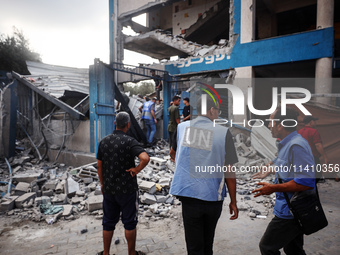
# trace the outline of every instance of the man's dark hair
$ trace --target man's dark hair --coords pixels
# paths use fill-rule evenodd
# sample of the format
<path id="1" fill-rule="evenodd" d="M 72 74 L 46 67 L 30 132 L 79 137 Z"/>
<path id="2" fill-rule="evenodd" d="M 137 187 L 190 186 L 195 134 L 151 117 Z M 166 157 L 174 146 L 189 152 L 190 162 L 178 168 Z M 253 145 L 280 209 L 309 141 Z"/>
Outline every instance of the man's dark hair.
<path id="1" fill-rule="evenodd" d="M 175 95 L 172 99 L 172 101 L 176 101 L 181 98 L 179 96 Z"/>
<path id="2" fill-rule="evenodd" d="M 145 97 L 145 100 L 148 101 L 151 99 L 149 97 Z"/>
<path id="3" fill-rule="evenodd" d="M 182 100 L 188 101 L 186 102 L 190 103 L 190 101 L 188 97 L 186 97 Z"/>
<path id="4" fill-rule="evenodd" d="M 149 71 L 151 72 L 155 72 L 155 70 L 153 69 L 151 70 Z"/>
<path id="5" fill-rule="evenodd" d="M 280 125 L 283 120 L 287 120 L 288 121 L 284 121 L 284 124 L 287 126 L 292 126 L 290 127 L 284 127 L 285 130 L 289 132 L 297 131 L 296 130 L 296 126 L 292 127 L 297 123 L 297 121 L 299 114 L 297 110 L 291 107 L 287 107 L 286 110 L 286 115 L 282 115 L 281 109 L 280 105 L 276 110 L 276 112 L 274 116 L 274 119 L 279 119 L 279 121 L 275 121 L 278 126 L 279 123 Z M 287 119 L 292 119 L 290 120 Z M 296 121 L 293 121 L 294 120 Z"/>
<path id="6" fill-rule="evenodd" d="M 116 122 L 116 126 L 118 129 L 122 129 L 126 127 L 130 121 L 130 117 L 128 113 L 123 111 L 121 112 L 119 112 L 116 116 L 115 120 Z"/>
<path id="7" fill-rule="evenodd" d="M 216 107 L 215 103 L 211 97 L 207 97 L 207 105 L 206 112 L 208 112 L 212 107 L 215 108 L 216 108 Z M 199 115 L 203 115 L 201 114 L 202 112 L 202 97 L 200 97 L 197 102 L 197 114 Z M 214 96 L 215 100 L 217 99 Z"/>

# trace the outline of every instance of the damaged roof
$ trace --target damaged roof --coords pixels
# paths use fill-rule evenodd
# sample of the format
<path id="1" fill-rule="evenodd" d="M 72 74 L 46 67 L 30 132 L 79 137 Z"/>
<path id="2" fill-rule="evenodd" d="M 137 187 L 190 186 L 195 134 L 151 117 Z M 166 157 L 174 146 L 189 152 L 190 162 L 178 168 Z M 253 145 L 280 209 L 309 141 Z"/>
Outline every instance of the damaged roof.
<path id="1" fill-rule="evenodd" d="M 53 97 L 58 98 L 62 97 L 66 91 L 79 92 L 88 95 L 89 93 L 89 68 L 79 68 L 59 66 L 46 64 L 37 62 L 27 61 L 27 66 L 29 71 L 32 75 L 24 75 L 30 82 L 38 88 L 42 90 L 46 93 Z"/>

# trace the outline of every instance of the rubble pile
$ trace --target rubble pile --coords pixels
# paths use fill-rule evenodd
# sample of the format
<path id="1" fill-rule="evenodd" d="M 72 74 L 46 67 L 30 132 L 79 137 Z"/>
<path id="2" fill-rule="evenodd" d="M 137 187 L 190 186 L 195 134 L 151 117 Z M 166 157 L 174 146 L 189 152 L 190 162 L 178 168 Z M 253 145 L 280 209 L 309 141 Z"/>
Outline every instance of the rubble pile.
<path id="1" fill-rule="evenodd" d="M 23 152 L 8 160 L 8 163 L 4 161 L 0 161 L 0 174 L 1 182 L 0 189 L 1 197 L 0 212 L 8 215 L 39 222 L 45 220 L 49 225 L 55 222 L 59 219 L 71 220 L 77 218 L 82 214 L 90 213 L 96 215 L 100 218 L 102 214 L 101 207 L 103 198 L 100 189 L 100 185 L 97 174 L 97 170 L 94 164 L 87 165 L 83 167 L 74 169 L 63 164 L 56 163 L 42 162 L 30 154 L 30 150 Z"/>
<path id="2" fill-rule="evenodd" d="M 234 136 L 234 142 L 238 157 L 239 162 L 235 164 L 236 169 L 237 185 L 237 194 L 238 208 L 240 211 L 244 211 L 248 212 L 248 216 L 252 218 L 265 218 L 269 214 L 269 210 L 274 207 L 275 201 L 275 194 L 271 194 L 270 196 L 262 196 L 254 198 L 254 197 L 251 193 L 252 190 L 258 188 L 257 184 L 260 180 L 254 180 L 252 176 L 257 172 L 255 167 L 266 165 L 270 160 L 266 158 L 261 157 L 257 151 L 251 146 L 251 137 L 241 133 Z M 268 182 L 272 182 L 271 177 L 266 177 L 261 181 Z"/>
<path id="3" fill-rule="evenodd" d="M 41 162 L 32 155 L 32 150 L 22 148 L 21 152 L 7 161 L 0 160 L 0 190 L 1 196 L 0 213 L 34 221 L 46 221 L 49 225 L 59 220 L 73 220 L 84 214 L 94 215 L 98 219 L 102 219 L 102 204 L 103 198 L 101 191 L 95 163 L 76 168 L 70 167 L 59 163 Z M 170 187 L 175 169 L 175 163 L 170 160 L 168 143 L 161 138 L 152 148 L 146 148 L 146 152 L 150 155 L 150 162 L 137 177 L 140 193 L 140 200 L 139 215 L 143 221 L 154 221 L 164 218 L 178 218 L 172 209 L 180 204 L 179 200 L 169 194 Z M 248 216 L 254 218 L 266 217 L 273 206 L 275 201 L 275 195 L 254 198 L 250 192 L 256 188 L 257 180 L 251 179 L 254 172 L 242 171 L 243 166 L 257 166 L 266 164 L 269 160 L 264 158 L 252 147 L 250 137 L 241 133 L 236 135 L 234 139 L 239 161 L 235 166 L 237 179 L 237 198 L 239 210 L 248 212 Z M 267 177 L 264 181 L 270 182 L 272 180 Z"/>

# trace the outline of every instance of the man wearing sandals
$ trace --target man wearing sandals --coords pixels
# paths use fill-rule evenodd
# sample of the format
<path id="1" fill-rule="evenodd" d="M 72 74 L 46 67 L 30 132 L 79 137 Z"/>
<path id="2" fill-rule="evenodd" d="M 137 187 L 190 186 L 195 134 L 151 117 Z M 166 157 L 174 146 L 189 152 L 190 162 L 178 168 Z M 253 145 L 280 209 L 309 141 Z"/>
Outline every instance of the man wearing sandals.
<path id="1" fill-rule="evenodd" d="M 257 183 L 263 187 L 251 191 L 256 194 L 255 197 L 262 195 L 269 195 L 276 192 L 276 199 L 273 213 L 275 216 L 269 224 L 259 244 L 260 250 L 262 255 L 280 254 L 281 247 L 287 255 L 304 255 L 306 254 L 303 248 L 303 233 L 290 211 L 284 196 L 284 192 L 288 193 L 289 200 L 295 192 L 313 189 L 315 186 L 315 174 L 313 171 L 314 159 L 308 142 L 298 134 L 292 120 L 297 122 L 298 112 L 292 108 L 287 107 L 285 116 L 281 112 L 279 107 L 270 117 L 271 121 L 269 127 L 274 138 L 280 138 L 279 149 L 277 158 L 273 160 L 275 167 L 271 167 L 263 169 L 252 177 L 261 179 L 275 172 L 275 184 L 263 182 Z M 278 177 L 284 183 L 279 183 Z M 283 126 L 282 120 L 285 120 Z"/>
<path id="2" fill-rule="evenodd" d="M 136 175 L 149 163 L 149 156 L 135 139 L 125 134 L 130 126 L 130 115 L 124 111 L 117 114 L 115 121 L 116 130 L 111 134 L 102 139 L 98 147 L 97 160 L 97 170 L 101 185 L 101 190 L 103 194 L 103 234 L 104 250 L 97 254 L 109 255 L 111 243 L 115 227 L 118 222 L 120 217 L 125 229 L 125 235 L 128 245 L 128 255 L 145 254 L 135 250 L 136 236 L 136 227 L 138 220 L 138 205 L 139 201 L 137 180 Z M 136 168 L 134 158 L 139 157 L 140 163 Z"/>

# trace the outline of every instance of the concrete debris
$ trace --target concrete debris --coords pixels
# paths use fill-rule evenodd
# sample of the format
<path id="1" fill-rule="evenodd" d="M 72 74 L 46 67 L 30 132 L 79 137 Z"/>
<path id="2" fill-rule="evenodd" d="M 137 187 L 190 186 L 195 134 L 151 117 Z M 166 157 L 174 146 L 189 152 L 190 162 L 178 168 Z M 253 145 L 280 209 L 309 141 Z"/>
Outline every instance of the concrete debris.
<path id="1" fill-rule="evenodd" d="M 98 195 L 100 196 L 93 196 L 89 197 L 87 201 L 88 211 L 91 212 L 97 210 L 102 209 L 103 195 Z"/>
<path id="2" fill-rule="evenodd" d="M 57 163 L 41 162 L 29 154 L 29 150 L 24 150 L 16 156 L 8 160 L 14 169 L 12 181 L 13 187 L 10 193 L 6 195 L 10 178 L 7 165 L 4 161 L 0 159 L 0 179 L 4 184 L 0 185 L 1 202 L 0 207 L 0 212 L 5 213 L 9 217 L 19 217 L 38 222 L 45 221 L 49 224 L 53 224 L 58 220 L 73 220 L 84 214 L 89 214 L 100 220 L 103 216 L 102 207 L 103 198 L 95 163 L 76 168 Z M 140 199 L 139 214 L 142 222 L 159 220 L 165 217 L 178 217 L 170 211 L 174 207 L 180 206 L 181 202 L 169 193 L 175 169 L 175 163 L 170 160 L 169 153 L 169 145 L 165 140 L 161 139 L 152 147 L 145 149 L 151 158 L 150 163 L 137 176 L 137 180 L 140 190 Z M 242 167 L 255 167 L 268 162 L 273 158 L 264 157 L 265 153 L 256 149 L 253 136 L 241 133 L 234 136 L 239 162 L 235 164 L 237 179 L 237 197 L 239 210 L 243 211 L 253 219 L 259 219 L 267 217 L 275 202 L 275 195 L 266 196 L 254 198 L 251 193 L 257 186 L 258 180 L 253 180 L 252 175 L 257 171 L 247 172 L 240 171 Z M 255 143 L 266 143 L 257 131 Z M 51 215 L 44 214 L 43 208 L 49 208 L 55 214 Z M 50 170 L 55 170 L 55 177 L 50 175 Z M 270 176 L 263 180 L 271 183 Z M 271 144 L 268 150 L 275 151 Z M 53 210 L 58 208 L 63 210 L 59 211 Z M 136 158 L 136 164 L 140 163 Z"/>

